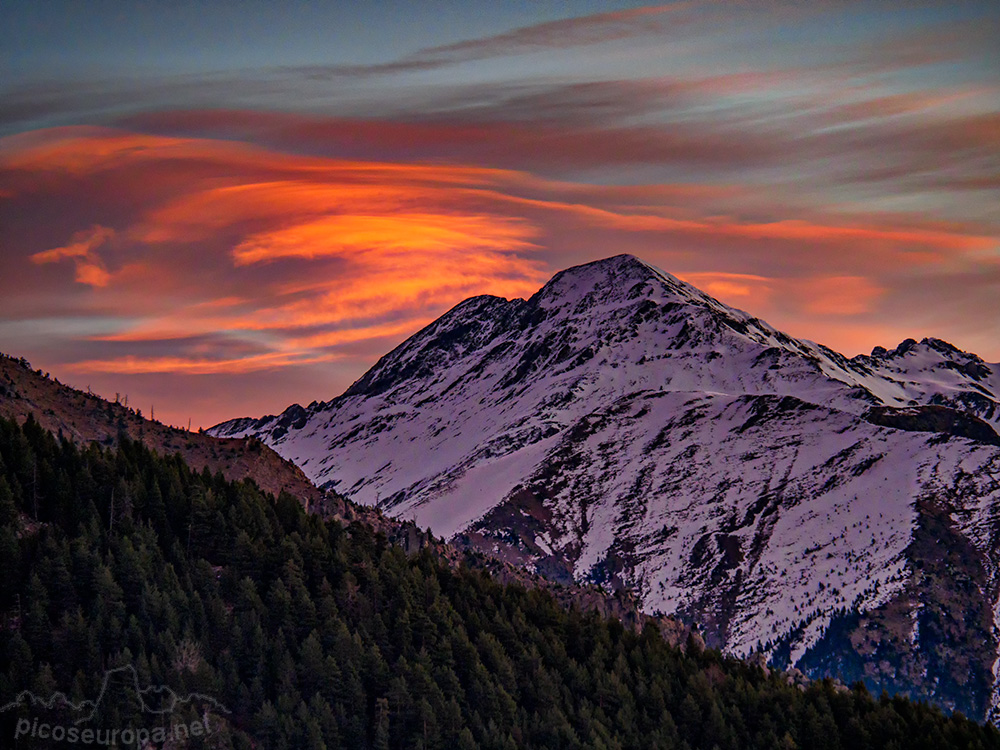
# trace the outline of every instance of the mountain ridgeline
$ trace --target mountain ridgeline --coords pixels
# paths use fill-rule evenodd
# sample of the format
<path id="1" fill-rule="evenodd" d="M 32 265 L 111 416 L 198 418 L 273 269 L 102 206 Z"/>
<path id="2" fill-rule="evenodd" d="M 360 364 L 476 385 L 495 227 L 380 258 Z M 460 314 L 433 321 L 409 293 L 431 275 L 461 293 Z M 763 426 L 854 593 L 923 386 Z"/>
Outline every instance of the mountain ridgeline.
<path id="1" fill-rule="evenodd" d="M 259 437 L 318 484 L 559 581 L 587 581 L 634 590 L 647 611 L 669 614 L 700 626 L 710 644 L 740 656 L 759 655 L 781 668 L 797 666 L 813 677 L 833 676 L 926 699 L 978 718 L 996 714 L 1000 693 L 995 665 L 1000 657 L 1000 368 L 938 339 L 913 340 L 850 359 L 816 343 L 795 339 L 630 256 L 619 256 L 562 271 L 527 301 L 483 296 L 466 300 L 385 356 L 341 396 L 260 419 L 238 418 L 210 430 L 219 437 Z"/>
<path id="2" fill-rule="evenodd" d="M 364 524 L 322 520 L 289 494 L 265 495 L 255 483 L 192 470 L 177 454 L 166 458 L 124 435 L 111 447 L 78 445 L 44 430 L 30 415 L 23 425 L 0 417 L 0 672 L 0 696 L 15 698 L 0 714 L 3 747 L 66 747 L 54 739 L 15 737 L 39 717 L 73 727 L 160 727 L 164 721 L 200 728 L 185 747 L 329 750 L 336 748 L 658 748 L 740 750 L 751 748 L 1000 749 L 999 731 L 903 698 L 873 698 L 860 683 L 849 689 L 827 681 L 791 685 L 786 676 L 695 646 L 684 652 L 666 642 L 652 624 L 637 633 L 610 619 L 561 606 L 546 592 L 501 585 L 484 572 L 447 564 L 426 548 L 411 556 Z"/>

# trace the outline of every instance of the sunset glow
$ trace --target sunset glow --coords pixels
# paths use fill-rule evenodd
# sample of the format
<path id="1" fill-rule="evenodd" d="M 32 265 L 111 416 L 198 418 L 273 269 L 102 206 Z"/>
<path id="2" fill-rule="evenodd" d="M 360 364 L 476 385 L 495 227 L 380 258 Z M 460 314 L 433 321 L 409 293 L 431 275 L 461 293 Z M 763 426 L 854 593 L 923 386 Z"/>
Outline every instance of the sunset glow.
<path id="1" fill-rule="evenodd" d="M 481 293 L 526 298 L 562 267 L 630 252 L 787 331 L 852 355 L 910 337 L 937 336 L 993 361 L 1000 360 L 1000 103 L 999 13 L 995 4 L 745 4 L 686 2 L 653 7 L 585 3 L 569 18 L 564 4 L 541 2 L 477 14 L 448 5 L 454 23 L 415 29 L 402 47 L 386 38 L 372 46 L 371 11 L 330 10 L 330 27 L 343 44 L 328 44 L 303 26 L 300 40 L 262 39 L 255 54 L 223 45 L 180 61 L 180 31 L 152 44 L 141 73 L 118 75 L 137 60 L 128 39 L 158 11 L 180 23 L 185 11 L 147 8 L 124 20 L 121 47 L 108 46 L 100 33 L 43 66 L 29 54 L 10 57 L 0 68 L 0 348 L 73 383 L 105 394 L 128 391 L 166 422 L 203 424 L 337 395 L 386 351 L 463 299 Z M 76 12 L 55 2 L 47 31 L 57 37 Z M 15 3 L 0 12 L 8 36 L 28 6 Z M 347 28 L 363 28 L 369 47 L 349 38 Z M 211 10 L 204 21 L 222 26 L 224 10 Z M 83 81 L 72 55 L 87 63 Z"/>

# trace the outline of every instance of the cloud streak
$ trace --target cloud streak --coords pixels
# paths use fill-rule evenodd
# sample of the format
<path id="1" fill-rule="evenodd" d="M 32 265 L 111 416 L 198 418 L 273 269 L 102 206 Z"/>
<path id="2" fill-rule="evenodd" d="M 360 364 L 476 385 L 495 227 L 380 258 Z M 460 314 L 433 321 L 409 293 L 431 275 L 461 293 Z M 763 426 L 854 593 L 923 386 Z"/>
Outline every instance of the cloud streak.
<path id="1" fill-rule="evenodd" d="M 687 12 L 706 7 L 704 2 L 679 2 L 648 6 L 567 18 L 521 27 L 500 33 L 427 48 L 390 62 L 367 65 L 348 65 L 304 66 L 285 68 L 284 72 L 315 78 L 342 77 L 363 77 L 425 71 L 473 61 L 590 46 L 653 34 L 676 33 L 694 20 Z"/>
<path id="2" fill-rule="evenodd" d="M 130 356 L 105 360 L 89 360 L 73 363 L 68 367 L 71 371 L 84 374 L 97 373 L 106 373 L 127 375 L 146 374 L 160 374 L 183 375 L 244 374 L 295 366 L 300 366 L 331 361 L 333 355 L 307 357 L 292 353 L 274 353 L 230 359 L 201 359 L 163 356 L 145 358 Z"/>

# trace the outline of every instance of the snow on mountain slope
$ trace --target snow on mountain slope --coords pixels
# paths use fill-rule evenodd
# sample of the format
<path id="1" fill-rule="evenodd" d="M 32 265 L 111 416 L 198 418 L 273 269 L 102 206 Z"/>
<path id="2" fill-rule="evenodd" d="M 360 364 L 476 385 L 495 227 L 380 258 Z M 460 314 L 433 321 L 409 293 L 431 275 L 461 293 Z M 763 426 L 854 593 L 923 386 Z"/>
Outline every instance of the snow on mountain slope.
<path id="1" fill-rule="evenodd" d="M 213 435 L 257 435 L 322 485 L 520 562 L 549 575 L 635 587 L 648 609 L 678 614 L 702 623 L 710 640 L 742 655 L 758 649 L 783 662 L 852 671 L 845 653 L 861 641 L 884 658 L 862 677 L 878 685 L 908 689 L 973 714 L 984 713 L 996 688 L 997 536 L 997 448 L 991 444 L 1000 415 L 1000 369 L 933 338 L 849 359 L 815 343 L 797 340 L 630 256 L 619 256 L 563 271 L 528 301 L 484 296 L 466 300 L 384 357 L 340 397 L 270 417 L 234 420 L 212 428 Z M 926 687 L 919 674 L 947 670 L 935 621 L 921 630 L 921 612 L 948 595 L 947 580 L 971 582 L 968 622 L 991 616 L 982 651 L 968 657 L 975 679 L 944 692 L 949 675 Z M 942 561 L 924 537 L 943 533 L 976 557 L 972 567 Z M 860 635 L 853 617 L 878 618 L 887 635 L 872 646 Z M 902 622 L 917 637 L 897 646 Z M 941 573 L 941 581 L 915 566 L 918 559 Z"/>
<path id="2" fill-rule="evenodd" d="M 995 425 L 1000 423 L 1000 366 L 987 364 L 977 355 L 963 352 L 945 341 L 931 338 L 918 342 L 908 338 L 892 351 L 876 348 L 872 355 L 856 357 L 852 361 L 856 367 L 870 369 L 875 377 L 897 390 L 886 403 L 890 405 L 927 404 L 948 406 L 967 412 Z"/>

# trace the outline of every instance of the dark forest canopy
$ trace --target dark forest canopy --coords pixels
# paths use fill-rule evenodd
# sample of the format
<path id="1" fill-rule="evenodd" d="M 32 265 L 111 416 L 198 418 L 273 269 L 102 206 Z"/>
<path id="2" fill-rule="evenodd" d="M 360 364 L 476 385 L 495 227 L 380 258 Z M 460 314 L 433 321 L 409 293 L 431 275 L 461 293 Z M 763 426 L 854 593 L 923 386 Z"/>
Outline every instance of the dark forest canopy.
<path id="1" fill-rule="evenodd" d="M 0 703 L 25 690 L 44 697 L 63 690 L 74 703 L 97 696 L 110 669 L 133 666 L 139 685 L 167 685 L 178 695 L 212 696 L 212 733 L 191 740 L 190 747 L 281 748 L 718 748 L 903 749 L 1000 748 L 998 731 L 904 698 L 872 698 L 860 684 L 847 691 L 829 681 L 815 682 L 804 692 L 759 668 L 708 651 L 685 653 L 667 644 L 653 627 L 635 634 L 613 620 L 562 608 L 546 592 L 496 584 L 484 572 L 446 566 L 427 551 L 410 557 L 361 524 L 345 526 L 304 513 L 295 497 L 264 495 L 254 484 L 191 471 L 178 456 L 163 457 L 125 438 L 115 450 L 60 440 L 30 420 L 23 426 L 0 419 Z M 139 726 L 150 723 L 133 702 L 102 701 L 93 723 Z M 0 746 L 46 747 L 38 738 L 14 744 L 15 722 L 38 708 L 23 706 L 0 715 Z M 195 719 L 206 708 L 192 703 L 175 710 L 170 721 Z"/>

